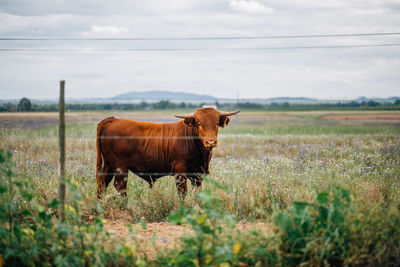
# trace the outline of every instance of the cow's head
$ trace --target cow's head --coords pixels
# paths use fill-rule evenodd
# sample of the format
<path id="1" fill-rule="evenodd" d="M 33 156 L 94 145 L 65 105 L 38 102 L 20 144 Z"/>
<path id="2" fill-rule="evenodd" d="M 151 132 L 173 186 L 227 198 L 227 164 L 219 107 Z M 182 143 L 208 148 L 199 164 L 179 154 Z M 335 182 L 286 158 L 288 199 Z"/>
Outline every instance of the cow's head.
<path id="1" fill-rule="evenodd" d="M 190 127 L 196 127 L 199 136 L 205 148 L 212 148 L 217 146 L 217 139 L 218 131 L 219 127 L 224 127 L 229 124 L 230 119 L 227 117 L 238 113 L 241 111 L 227 112 L 222 112 L 217 110 L 212 107 L 207 107 L 205 108 L 201 108 L 197 110 L 193 113 L 180 116 L 176 115 L 174 117 L 183 118 L 186 125 Z"/>

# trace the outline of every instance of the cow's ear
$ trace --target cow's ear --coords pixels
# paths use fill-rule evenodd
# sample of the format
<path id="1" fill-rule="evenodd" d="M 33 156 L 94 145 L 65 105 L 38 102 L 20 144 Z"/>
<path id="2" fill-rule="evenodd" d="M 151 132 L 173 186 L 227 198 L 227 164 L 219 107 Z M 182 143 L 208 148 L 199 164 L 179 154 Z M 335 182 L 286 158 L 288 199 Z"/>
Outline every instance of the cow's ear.
<path id="1" fill-rule="evenodd" d="M 187 126 L 192 127 L 196 126 L 195 121 L 195 119 L 193 118 L 186 118 L 185 117 L 184 122 Z"/>
<path id="2" fill-rule="evenodd" d="M 228 125 L 230 121 L 230 119 L 226 116 L 220 116 L 220 120 L 219 125 L 220 127 L 224 127 Z"/>

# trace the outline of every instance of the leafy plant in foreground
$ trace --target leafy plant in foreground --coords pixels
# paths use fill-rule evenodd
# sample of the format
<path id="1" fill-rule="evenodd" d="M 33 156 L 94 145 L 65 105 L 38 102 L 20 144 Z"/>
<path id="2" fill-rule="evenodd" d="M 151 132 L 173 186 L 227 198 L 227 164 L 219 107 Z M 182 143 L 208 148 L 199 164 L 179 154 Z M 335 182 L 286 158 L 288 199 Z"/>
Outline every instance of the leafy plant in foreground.
<path id="1" fill-rule="evenodd" d="M 346 223 L 346 219 L 350 210 L 350 196 L 348 191 L 341 188 L 335 187 L 331 193 L 325 192 L 318 194 L 317 198 L 315 203 L 298 202 L 294 202 L 293 205 L 287 212 L 283 211 L 278 212 L 275 221 L 276 226 L 280 229 L 281 239 L 281 249 L 283 253 L 285 264 L 296 265 L 303 262 L 307 262 L 318 265 L 322 264 L 341 265 L 348 254 L 349 246 L 349 236 L 350 232 L 348 223 Z"/>
<path id="2" fill-rule="evenodd" d="M 0 150 L 0 263 L 4 263 L 8 266 L 28 266 L 45 265 L 68 266 L 124 266 L 128 265 L 133 266 L 145 264 L 143 257 L 138 256 L 134 248 L 129 245 L 116 244 L 111 246 L 107 243 L 109 235 L 104 229 L 101 217 L 101 210 L 98 206 L 99 217 L 90 223 L 82 220 L 79 207 L 83 204 L 76 184 L 68 183 L 73 200 L 66 207 L 67 221 L 61 224 L 55 216 L 59 204 L 56 198 L 52 200 L 44 206 L 38 203 L 34 197 L 34 189 L 29 184 L 13 174 L 12 170 L 13 166 L 11 159 L 12 153 L 8 151 Z"/>

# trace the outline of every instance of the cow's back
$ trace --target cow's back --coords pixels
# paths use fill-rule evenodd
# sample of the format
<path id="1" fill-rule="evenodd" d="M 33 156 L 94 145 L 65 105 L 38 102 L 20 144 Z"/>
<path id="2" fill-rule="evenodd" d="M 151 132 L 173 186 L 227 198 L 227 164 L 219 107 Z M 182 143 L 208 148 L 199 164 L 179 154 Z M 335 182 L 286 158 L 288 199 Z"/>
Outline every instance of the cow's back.
<path id="1" fill-rule="evenodd" d="M 115 169 L 120 168 L 126 168 L 136 173 L 167 173 L 172 171 L 173 164 L 176 159 L 174 155 L 179 144 L 175 144 L 180 140 L 182 134 L 180 128 L 185 127 L 181 122 L 167 123 L 154 123 L 114 118 L 106 124 L 102 131 L 100 140 L 101 144 L 101 148 L 104 155 L 104 159 Z"/>

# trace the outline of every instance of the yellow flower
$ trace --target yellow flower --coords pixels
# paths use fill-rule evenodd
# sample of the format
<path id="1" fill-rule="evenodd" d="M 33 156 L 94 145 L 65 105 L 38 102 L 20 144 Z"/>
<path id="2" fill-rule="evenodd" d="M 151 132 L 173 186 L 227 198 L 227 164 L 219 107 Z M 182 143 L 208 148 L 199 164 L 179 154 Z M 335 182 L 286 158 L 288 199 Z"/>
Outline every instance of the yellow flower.
<path id="1" fill-rule="evenodd" d="M 84 254 L 86 257 L 90 257 L 93 253 L 94 252 L 90 250 L 86 250 L 85 249 Z"/>
<path id="2" fill-rule="evenodd" d="M 29 236 L 34 234 L 33 233 L 32 229 L 27 228 L 23 228 L 22 231 L 23 232 L 27 235 Z"/>
<path id="3" fill-rule="evenodd" d="M 71 185 L 72 185 L 76 187 L 80 186 L 79 185 L 78 181 L 74 180 L 71 181 Z"/>
<path id="4" fill-rule="evenodd" d="M 201 225 L 205 223 L 207 219 L 207 216 L 203 215 L 199 217 L 198 216 L 197 220 L 196 220 L 199 225 Z"/>
<path id="5" fill-rule="evenodd" d="M 207 242 L 204 246 L 204 249 L 207 250 L 207 251 L 212 249 L 213 244 L 211 242 Z"/>
<path id="6" fill-rule="evenodd" d="M 76 214 L 76 212 L 75 208 L 70 205 L 66 205 L 66 210 L 67 210 L 72 213 L 75 214 Z"/>
<path id="7" fill-rule="evenodd" d="M 230 264 L 227 262 L 223 262 L 222 264 L 221 262 L 219 266 L 222 267 L 230 267 Z"/>
<path id="8" fill-rule="evenodd" d="M 34 237 L 34 231 L 32 229 L 28 228 L 23 228 L 22 231 L 26 235 L 28 239 L 33 240 L 34 240 L 33 235 Z"/>
<path id="9" fill-rule="evenodd" d="M 132 256 L 134 255 L 136 251 L 136 247 L 131 244 L 127 242 L 126 243 L 125 241 L 124 246 L 129 252 L 128 255 Z"/>
<path id="10" fill-rule="evenodd" d="M 212 262 L 213 258 L 211 255 L 207 254 L 205 258 L 205 264 L 208 264 Z"/>
<path id="11" fill-rule="evenodd" d="M 236 255 L 240 252 L 241 248 L 241 244 L 238 242 L 236 242 L 233 247 L 232 249 L 234 254 Z"/>

